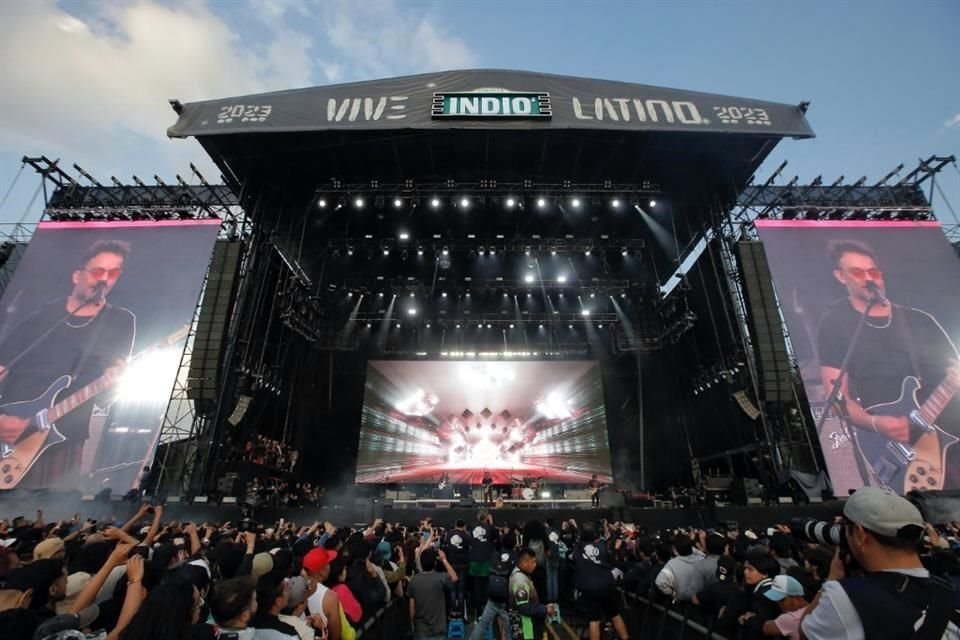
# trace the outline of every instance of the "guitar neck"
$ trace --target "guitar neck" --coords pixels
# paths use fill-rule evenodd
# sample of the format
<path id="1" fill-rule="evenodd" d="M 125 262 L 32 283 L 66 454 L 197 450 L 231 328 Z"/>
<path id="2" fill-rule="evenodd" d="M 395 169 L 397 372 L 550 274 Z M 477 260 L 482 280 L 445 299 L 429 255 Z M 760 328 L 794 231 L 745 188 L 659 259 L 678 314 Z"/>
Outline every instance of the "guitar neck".
<path id="1" fill-rule="evenodd" d="M 960 389 L 960 376 L 949 374 L 941 383 L 930 395 L 920 408 L 920 415 L 927 424 L 934 424 L 942 412 Z"/>
<path id="2" fill-rule="evenodd" d="M 106 374 L 83 387 L 79 390 L 53 405 L 48 411 L 48 421 L 54 422 L 112 386 L 113 382 Z"/>

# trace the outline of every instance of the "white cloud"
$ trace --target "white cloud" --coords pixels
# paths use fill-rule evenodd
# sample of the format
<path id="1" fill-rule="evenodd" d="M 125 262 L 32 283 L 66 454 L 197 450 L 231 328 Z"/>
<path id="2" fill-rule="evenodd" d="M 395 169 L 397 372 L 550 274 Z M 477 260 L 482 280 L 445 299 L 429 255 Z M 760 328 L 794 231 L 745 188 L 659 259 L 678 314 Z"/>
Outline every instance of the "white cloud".
<path id="1" fill-rule="evenodd" d="M 169 6 L 153 1 L 84 5 L 91 13 L 70 14 L 51 0 L 0 3 L 0 114 L 0 152 L 14 157 L 41 152 L 80 164 L 99 177 L 114 174 L 125 180 L 131 174 L 169 176 L 193 160 L 215 181 L 216 173 L 195 141 L 168 141 L 165 130 L 176 118 L 166 101 L 173 97 L 185 102 L 341 81 L 468 66 L 475 60 L 465 42 L 449 35 L 429 16 L 391 2 L 308 3 L 289 0 L 255 0 L 217 5 L 230 15 L 221 15 L 202 2 L 177 3 Z"/>
<path id="2" fill-rule="evenodd" d="M 960 126 L 960 113 L 957 113 L 945 122 L 944 126 L 949 128 L 954 127 Z"/>

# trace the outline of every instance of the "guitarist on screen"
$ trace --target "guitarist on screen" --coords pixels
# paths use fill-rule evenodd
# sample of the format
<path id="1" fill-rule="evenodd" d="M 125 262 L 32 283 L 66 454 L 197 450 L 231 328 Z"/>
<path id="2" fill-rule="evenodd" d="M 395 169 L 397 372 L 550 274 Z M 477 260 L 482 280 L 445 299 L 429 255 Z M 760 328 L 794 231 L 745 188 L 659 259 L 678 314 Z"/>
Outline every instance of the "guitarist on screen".
<path id="1" fill-rule="evenodd" d="M 117 241 L 97 241 L 85 252 L 71 276 L 72 288 L 68 297 L 50 302 L 26 317 L 3 338 L 0 349 L 0 443 L 13 445 L 36 428 L 30 419 L 2 413 L 5 405 L 20 401 L 29 401 L 41 396 L 58 377 L 68 375 L 73 378 L 68 389 L 60 393 L 60 398 L 106 374 L 118 375 L 131 354 L 135 333 L 135 316 L 127 309 L 107 304 L 107 298 L 119 279 L 130 250 L 128 243 Z M 79 471 L 84 443 L 89 436 L 89 425 L 94 402 L 89 402 L 57 420 L 56 428 L 67 440 L 45 450 L 18 485 L 27 488 L 41 488 L 59 485 L 69 474 Z"/>
<path id="2" fill-rule="evenodd" d="M 847 290 L 847 297 L 834 303 L 819 321 L 817 344 L 824 388 L 829 390 L 837 377 L 861 314 L 873 302 L 849 362 L 848 371 L 841 385 L 841 411 L 849 424 L 856 428 L 859 441 L 879 440 L 882 446 L 869 453 L 860 447 L 862 454 L 883 483 L 901 494 L 912 486 L 927 488 L 960 488 L 960 466 L 948 463 L 943 470 L 939 459 L 930 461 L 939 477 L 935 482 L 925 476 L 927 469 L 918 475 L 906 469 L 911 456 L 889 443 L 900 443 L 912 448 L 924 433 L 931 432 L 911 418 L 911 412 L 929 399 L 936 402 L 938 410 L 935 416 L 928 410 L 924 415 L 935 420 L 947 433 L 960 432 L 960 425 L 951 424 L 949 412 L 956 416 L 957 402 L 940 417 L 940 412 L 951 403 L 958 378 L 958 351 L 938 321 L 926 311 L 894 304 L 887 300 L 884 276 L 873 249 L 861 242 L 845 240 L 828 243 L 828 256 L 833 268 L 833 276 Z M 905 402 L 895 403 L 906 388 L 905 382 L 912 375 L 920 384 L 915 403 L 908 397 Z M 956 439 L 934 436 L 934 448 L 949 448 Z M 910 476 L 918 482 L 904 482 Z"/>

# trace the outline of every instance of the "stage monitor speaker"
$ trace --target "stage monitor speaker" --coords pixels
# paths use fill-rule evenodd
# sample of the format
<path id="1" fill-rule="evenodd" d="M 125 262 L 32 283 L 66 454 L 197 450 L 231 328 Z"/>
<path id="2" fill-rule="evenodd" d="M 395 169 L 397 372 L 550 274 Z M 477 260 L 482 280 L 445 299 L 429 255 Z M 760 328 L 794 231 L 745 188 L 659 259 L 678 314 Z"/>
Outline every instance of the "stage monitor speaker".
<path id="1" fill-rule="evenodd" d="M 625 506 L 625 499 L 621 493 L 607 490 L 600 493 L 600 508 L 616 508 Z"/>
<path id="2" fill-rule="evenodd" d="M 227 505 L 228 504 L 236 504 L 237 502 L 237 498 L 232 496 L 227 496 L 222 499 L 221 504 Z"/>
<path id="3" fill-rule="evenodd" d="M 204 504 L 208 503 L 209 499 L 207 495 L 204 495 L 200 496 L 196 496 L 193 500 L 193 504 Z"/>
<path id="4" fill-rule="evenodd" d="M 473 497 L 467 496 L 469 497 L 461 497 L 457 505 L 458 508 L 473 508 L 476 503 Z"/>
<path id="5" fill-rule="evenodd" d="M 747 506 L 758 505 L 763 505 L 763 499 L 759 497 L 749 496 L 746 501 Z"/>
<path id="6" fill-rule="evenodd" d="M 237 272 L 241 255 L 242 242 L 219 239 L 215 244 L 196 324 L 187 379 L 187 397 L 202 403 L 204 407 L 211 408 L 216 399 L 219 379 L 219 365 L 226 337 L 227 324 L 233 307 Z"/>

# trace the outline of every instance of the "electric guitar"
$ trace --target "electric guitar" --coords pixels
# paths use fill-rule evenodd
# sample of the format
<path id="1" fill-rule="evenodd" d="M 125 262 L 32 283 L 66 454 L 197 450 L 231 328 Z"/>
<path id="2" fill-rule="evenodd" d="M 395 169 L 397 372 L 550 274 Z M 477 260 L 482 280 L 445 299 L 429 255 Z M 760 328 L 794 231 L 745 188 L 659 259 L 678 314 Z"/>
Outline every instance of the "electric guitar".
<path id="1" fill-rule="evenodd" d="M 856 429 L 855 436 L 857 447 L 862 457 L 880 482 L 885 486 L 901 494 L 914 490 L 939 490 L 943 488 L 947 449 L 960 439 L 942 430 L 935 424 L 941 413 L 960 389 L 960 373 L 952 368 L 947 376 L 922 405 L 917 401 L 917 392 L 922 387 L 917 377 L 909 376 L 903 380 L 900 397 L 893 402 L 874 405 L 866 408 L 867 413 L 878 416 L 908 416 L 911 437 L 909 444 L 898 442 L 878 433 L 865 429 Z"/>
<path id="2" fill-rule="evenodd" d="M 73 380 L 71 375 L 63 375 L 56 379 L 43 394 L 32 400 L 7 403 L 0 406 L 0 414 L 31 421 L 15 444 L 0 443 L 0 490 L 12 489 L 18 484 L 46 450 L 67 440 L 56 428 L 57 421 L 101 393 L 114 386 L 119 380 L 118 376 L 106 373 L 63 399 L 58 401 L 59 394 L 70 386 Z M 188 335 L 190 326 L 185 325 L 160 342 L 137 354 L 132 360 L 136 360 L 145 354 L 174 344 Z"/>

